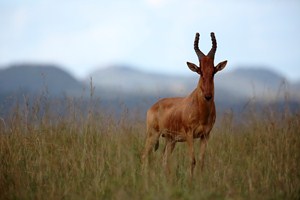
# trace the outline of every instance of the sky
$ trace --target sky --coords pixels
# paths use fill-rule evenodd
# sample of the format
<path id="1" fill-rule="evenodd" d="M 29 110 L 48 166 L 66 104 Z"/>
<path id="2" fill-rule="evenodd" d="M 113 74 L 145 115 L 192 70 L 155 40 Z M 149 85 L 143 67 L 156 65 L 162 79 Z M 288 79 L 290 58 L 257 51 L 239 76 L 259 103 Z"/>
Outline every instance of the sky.
<path id="1" fill-rule="evenodd" d="M 300 0 L 253 0 L 249 1 L 237 0 L 141 0 L 84 0 L 0 0 L 0 69 L 15 63 L 49 63 L 58 65 L 78 78 L 84 78 L 97 69 L 109 66 L 120 65 L 131 66 L 145 71 L 179 75 L 191 75 L 186 65 L 187 61 L 199 63 L 193 48 L 194 37 L 196 32 L 200 32 L 200 49 L 206 54 L 211 48 L 210 32 L 215 32 L 218 45 L 215 61 L 215 65 L 224 60 L 228 60 L 226 71 L 234 70 L 240 67 L 263 67 L 272 69 L 293 81 L 300 80 Z"/>

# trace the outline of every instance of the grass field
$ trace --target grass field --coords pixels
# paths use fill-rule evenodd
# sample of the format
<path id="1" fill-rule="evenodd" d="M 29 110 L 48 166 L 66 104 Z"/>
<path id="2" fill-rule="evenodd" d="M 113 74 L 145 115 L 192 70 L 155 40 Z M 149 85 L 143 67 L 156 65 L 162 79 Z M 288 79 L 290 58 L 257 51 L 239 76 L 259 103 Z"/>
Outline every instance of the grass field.
<path id="1" fill-rule="evenodd" d="M 140 155 L 144 145 L 145 135 L 145 123 L 138 120 L 127 120 L 126 111 L 119 121 L 98 113 L 90 111 L 84 118 L 76 109 L 76 105 L 67 107 L 69 112 L 66 116 L 54 116 L 45 112 L 38 115 L 36 105 L 26 105 L 22 109 L 18 107 L 6 118 L 0 118 L 0 199 L 300 199 L 300 114 L 279 113 L 268 111 L 258 118 L 255 113 L 249 113 L 243 122 L 236 124 L 232 123 L 233 114 L 218 116 L 218 125 L 214 127 L 208 145 L 206 155 L 206 164 L 202 173 L 196 170 L 194 182 L 189 183 L 187 148 L 186 143 L 178 143 L 171 158 L 171 175 L 166 177 L 161 165 L 161 160 L 163 145 L 151 157 L 149 173 L 145 175 L 141 171 Z M 199 142 L 195 140 L 196 154 L 198 153 L 197 146 Z"/>

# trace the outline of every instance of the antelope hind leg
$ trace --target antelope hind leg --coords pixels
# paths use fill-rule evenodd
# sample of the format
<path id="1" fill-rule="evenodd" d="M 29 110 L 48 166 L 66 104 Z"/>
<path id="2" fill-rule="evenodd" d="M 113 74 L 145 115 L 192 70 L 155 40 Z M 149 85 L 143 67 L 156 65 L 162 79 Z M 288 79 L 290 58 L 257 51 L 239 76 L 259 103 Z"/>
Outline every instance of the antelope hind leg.
<path id="1" fill-rule="evenodd" d="M 150 155 L 152 149 L 159 139 L 160 133 L 155 131 L 150 131 L 152 132 L 147 132 L 147 136 L 144 149 L 142 155 L 142 169 L 146 169 L 144 168 L 148 165 L 148 161 L 149 153 Z"/>

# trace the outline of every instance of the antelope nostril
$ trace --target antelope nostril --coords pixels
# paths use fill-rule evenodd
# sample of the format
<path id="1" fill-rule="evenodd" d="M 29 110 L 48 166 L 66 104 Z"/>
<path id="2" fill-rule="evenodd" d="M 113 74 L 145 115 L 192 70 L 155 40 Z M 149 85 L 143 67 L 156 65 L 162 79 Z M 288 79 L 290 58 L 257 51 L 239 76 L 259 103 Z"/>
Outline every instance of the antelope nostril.
<path id="1" fill-rule="evenodd" d="M 205 95 L 205 98 L 208 102 L 212 97 L 212 95 Z"/>

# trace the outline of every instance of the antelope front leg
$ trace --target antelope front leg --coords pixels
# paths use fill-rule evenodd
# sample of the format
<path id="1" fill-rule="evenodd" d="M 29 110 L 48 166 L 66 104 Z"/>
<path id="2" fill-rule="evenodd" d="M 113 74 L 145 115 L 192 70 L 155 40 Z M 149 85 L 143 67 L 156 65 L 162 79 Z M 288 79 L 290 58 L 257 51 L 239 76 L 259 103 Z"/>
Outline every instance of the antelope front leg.
<path id="1" fill-rule="evenodd" d="M 207 144 L 208 137 L 207 139 L 207 137 L 204 137 L 200 139 L 200 160 L 199 158 L 200 162 L 200 170 L 203 171 L 204 166 L 205 152 Z"/>
<path id="2" fill-rule="evenodd" d="M 187 143 L 189 151 L 190 161 L 190 177 L 192 181 L 195 165 L 196 165 L 196 161 L 195 156 L 193 142 L 193 135 L 191 134 L 192 135 L 188 135 L 187 138 Z"/>

